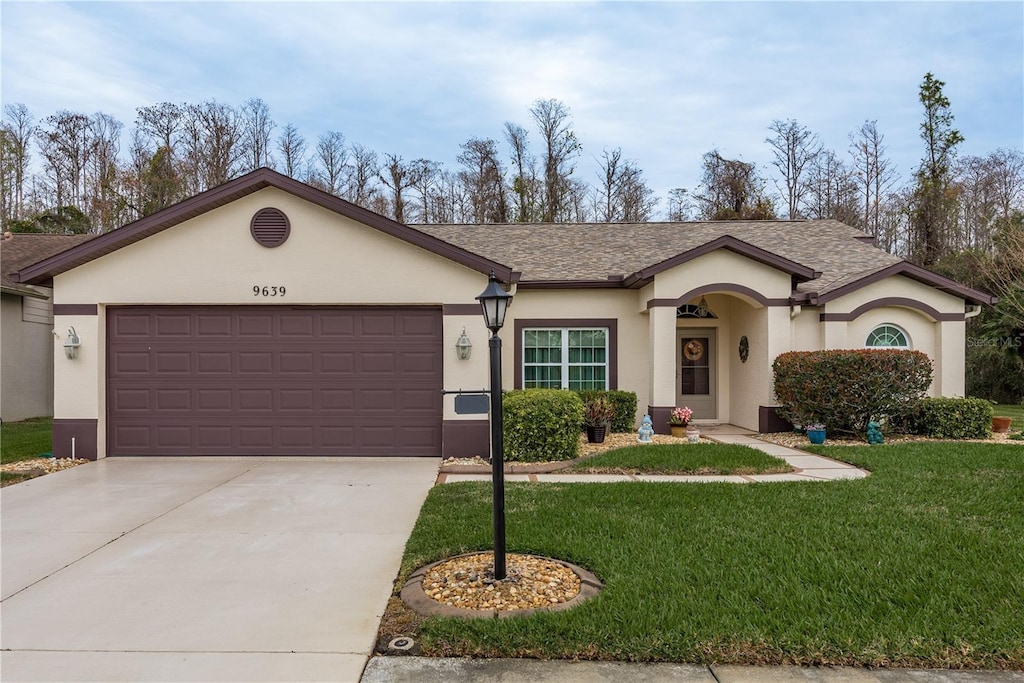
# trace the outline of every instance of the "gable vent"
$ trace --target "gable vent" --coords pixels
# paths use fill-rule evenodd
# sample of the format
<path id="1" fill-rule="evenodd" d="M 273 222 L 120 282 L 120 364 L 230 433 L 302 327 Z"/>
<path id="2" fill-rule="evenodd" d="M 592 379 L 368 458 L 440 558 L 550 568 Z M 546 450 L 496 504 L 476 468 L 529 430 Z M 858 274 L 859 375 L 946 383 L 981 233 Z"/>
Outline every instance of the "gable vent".
<path id="1" fill-rule="evenodd" d="M 290 232 L 290 223 L 286 215 L 278 209 L 268 207 L 260 210 L 254 215 L 251 221 L 250 229 L 253 239 L 262 246 L 270 248 L 277 247 L 286 241 Z"/>

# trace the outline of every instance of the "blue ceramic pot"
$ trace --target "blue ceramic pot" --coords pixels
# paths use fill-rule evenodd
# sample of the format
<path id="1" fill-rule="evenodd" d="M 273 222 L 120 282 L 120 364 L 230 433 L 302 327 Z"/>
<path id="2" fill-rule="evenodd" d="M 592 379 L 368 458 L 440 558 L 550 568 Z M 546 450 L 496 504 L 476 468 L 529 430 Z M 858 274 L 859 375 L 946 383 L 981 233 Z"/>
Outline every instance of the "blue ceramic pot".
<path id="1" fill-rule="evenodd" d="M 808 430 L 806 433 L 809 439 L 811 444 L 819 445 L 823 444 L 826 438 L 826 430 Z"/>

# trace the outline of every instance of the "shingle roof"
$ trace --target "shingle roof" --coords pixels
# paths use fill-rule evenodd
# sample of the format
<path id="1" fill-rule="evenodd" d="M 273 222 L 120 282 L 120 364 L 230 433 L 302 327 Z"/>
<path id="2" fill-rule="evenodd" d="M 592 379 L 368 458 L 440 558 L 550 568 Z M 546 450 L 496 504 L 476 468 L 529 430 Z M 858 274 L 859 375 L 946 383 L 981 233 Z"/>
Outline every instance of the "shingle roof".
<path id="1" fill-rule="evenodd" d="M 521 281 L 601 281 L 632 274 L 726 235 L 820 272 L 820 278 L 800 285 L 799 291 L 822 293 L 900 262 L 900 258 L 863 242 L 866 233 L 834 220 L 808 221 L 741 221 L 633 223 L 450 225 L 416 224 L 416 229 L 508 265 L 522 273 Z"/>
<path id="2" fill-rule="evenodd" d="M 0 238 L 0 285 L 5 292 L 30 296 L 39 296 L 38 290 L 31 286 L 13 282 L 8 275 L 21 269 L 93 238 L 96 235 L 80 235 L 13 233 Z"/>

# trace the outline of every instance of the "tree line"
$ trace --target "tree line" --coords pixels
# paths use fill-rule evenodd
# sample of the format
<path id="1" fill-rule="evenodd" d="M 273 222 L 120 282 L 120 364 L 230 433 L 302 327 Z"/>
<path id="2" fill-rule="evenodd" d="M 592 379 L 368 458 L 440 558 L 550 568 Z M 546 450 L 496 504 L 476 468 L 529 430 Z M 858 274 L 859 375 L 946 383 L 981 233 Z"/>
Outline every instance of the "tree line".
<path id="1" fill-rule="evenodd" d="M 597 172 L 589 182 L 576 173 L 583 148 L 574 130 L 569 106 L 557 99 L 537 100 L 529 110 L 531 128 L 507 121 L 498 139 L 472 136 L 459 146 L 455 168 L 424 158 L 406 160 L 396 152 L 378 153 L 332 129 L 308 141 L 292 123 L 277 124 L 264 100 L 253 98 L 236 107 L 216 101 L 140 106 L 130 130 L 112 115 L 62 110 L 38 120 L 24 104 L 6 104 L 0 138 L 0 216 L 7 231 L 106 232 L 260 167 L 267 167 L 405 223 L 644 222 L 658 217 L 669 221 L 791 218 L 833 218 L 865 230 L 880 248 L 929 267 L 966 250 L 995 253 L 1001 228 L 1024 210 L 1024 157 L 1020 150 L 996 150 L 985 156 L 956 156 L 956 148 L 962 141 L 940 82 L 928 73 L 920 87 L 923 151 L 921 164 L 905 183 L 887 156 L 885 138 L 874 120 L 849 133 L 847 150 L 826 149 L 818 135 L 794 119 L 771 121 L 765 141 L 773 157 L 769 168 L 722 156 L 716 148 L 703 155 L 701 180 L 696 188 L 673 188 L 664 199 L 655 195 L 637 162 L 625 156 L 620 147 L 603 149 L 596 158 Z"/>

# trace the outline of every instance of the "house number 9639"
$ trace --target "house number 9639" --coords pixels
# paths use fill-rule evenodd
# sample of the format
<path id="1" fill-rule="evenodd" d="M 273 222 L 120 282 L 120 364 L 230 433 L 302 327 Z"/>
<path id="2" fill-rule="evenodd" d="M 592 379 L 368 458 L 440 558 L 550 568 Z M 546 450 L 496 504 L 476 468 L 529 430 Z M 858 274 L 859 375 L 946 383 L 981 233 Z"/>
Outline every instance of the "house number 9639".
<path id="1" fill-rule="evenodd" d="M 284 296 L 286 293 L 286 287 L 282 285 L 279 286 L 255 285 L 252 288 L 254 296 L 273 297 Z"/>

